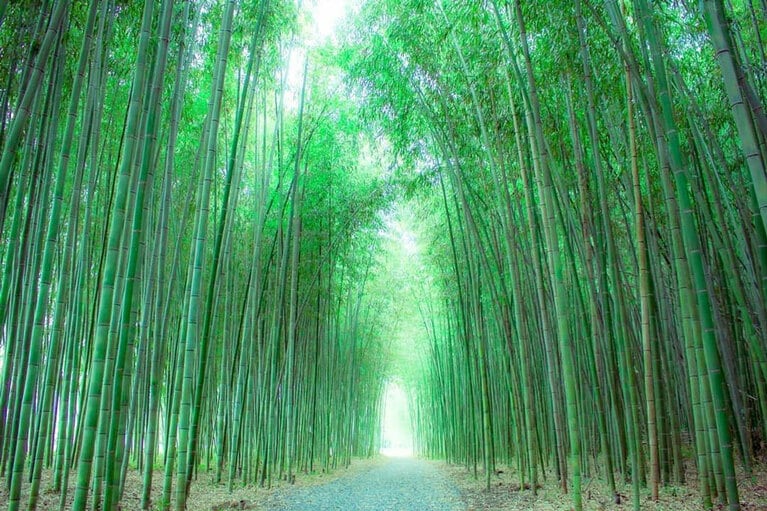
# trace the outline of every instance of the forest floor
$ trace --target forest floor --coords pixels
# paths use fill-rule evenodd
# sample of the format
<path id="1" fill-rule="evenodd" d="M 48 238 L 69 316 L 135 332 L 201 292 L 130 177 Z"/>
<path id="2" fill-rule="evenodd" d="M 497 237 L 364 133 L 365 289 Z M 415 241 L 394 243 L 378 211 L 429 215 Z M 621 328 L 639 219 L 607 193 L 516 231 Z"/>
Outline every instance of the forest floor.
<path id="1" fill-rule="evenodd" d="M 540 485 L 535 495 L 528 486 L 522 491 L 514 469 L 504 466 L 498 466 L 499 473 L 491 475 L 491 487 L 487 489 L 484 474 L 481 470 L 477 478 L 464 465 L 450 465 L 439 461 L 440 468 L 460 490 L 468 511 L 556 511 L 572 509 L 571 496 L 563 493 L 556 479 L 551 477 Z M 659 501 L 651 501 L 649 489 L 643 488 L 640 497 L 640 509 L 651 511 L 698 511 L 703 509 L 697 488 L 696 474 L 686 474 L 688 483 L 683 486 L 667 486 L 659 488 Z M 616 504 L 605 481 L 584 476 L 582 484 L 583 508 L 588 511 L 630 511 L 632 507 L 632 490 L 629 483 L 619 487 L 620 504 Z M 750 480 L 742 475 L 739 479 L 739 488 L 742 511 L 767 511 L 767 465 L 760 465 L 754 468 L 754 476 Z M 715 510 L 722 509 L 721 505 L 714 505 Z"/>
<path id="2" fill-rule="evenodd" d="M 274 481 L 271 488 L 235 485 L 231 494 L 226 483 L 214 484 L 212 473 L 201 471 L 191 487 L 187 505 L 187 511 L 223 511 L 233 509 L 267 509 L 281 498 L 280 496 L 300 488 L 324 485 L 340 478 L 352 477 L 380 464 L 382 458 L 377 457 L 369 459 L 355 459 L 351 465 L 345 468 L 339 467 L 327 473 L 320 471 L 310 474 L 298 474 L 294 484 L 289 484 L 285 481 Z M 126 477 L 126 485 L 119 511 L 141 511 L 142 477 L 138 470 L 129 470 Z M 37 509 L 47 511 L 59 510 L 60 493 L 52 490 L 52 471 L 43 470 Z M 162 495 L 162 468 L 155 470 L 152 490 L 151 503 L 157 503 Z M 7 511 L 9 504 L 8 480 L 0 477 L 0 511 Z M 76 470 L 70 476 L 68 493 L 64 511 L 70 509 L 75 491 Z M 22 486 L 20 509 L 27 509 L 30 484 L 25 480 Z M 151 510 L 159 509 L 155 504 Z"/>
<path id="3" fill-rule="evenodd" d="M 378 457 L 353 461 L 349 468 L 338 468 L 329 473 L 298 474 L 294 485 L 279 480 L 269 489 L 253 487 L 236 487 L 231 494 L 225 484 L 212 484 L 210 474 L 202 473 L 192 486 L 187 511 L 222 511 L 245 509 L 268 511 L 371 510 L 408 510 L 523 511 L 555 511 L 571 509 L 570 496 L 563 494 L 553 477 L 542 484 L 534 496 L 530 489 L 521 490 L 514 469 L 500 466 L 498 475 L 493 473 L 490 490 L 486 489 L 484 477 L 480 470 L 477 480 L 465 466 L 432 461 Z M 661 488 L 659 502 L 650 501 L 648 490 L 642 490 L 641 509 L 651 511 L 699 511 L 701 507 L 694 474 L 687 474 L 688 484 L 684 486 L 669 486 Z M 631 511 L 631 486 L 620 487 L 621 503 L 616 505 L 602 481 L 585 477 L 583 481 L 584 509 L 588 511 Z M 753 478 L 739 477 L 739 488 L 743 511 L 767 511 L 767 464 L 756 465 Z M 120 511 L 140 511 L 141 478 L 137 471 L 129 471 Z M 50 473 L 44 471 L 38 510 L 59 510 L 59 494 L 50 490 Z M 0 511 L 8 510 L 7 480 L 0 482 Z M 25 483 L 22 489 L 22 509 L 26 509 L 29 486 Z M 70 481 L 69 499 L 64 509 L 70 508 L 75 485 Z M 157 501 L 162 484 L 155 483 L 152 500 Z"/>
<path id="4" fill-rule="evenodd" d="M 231 494 L 226 483 L 214 484 L 212 473 L 201 471 L 191 487 L 187 505 L 187 511 L 225 511 L 237 509 L 259 510 L 278 509 L 287 496 L 302 489 L 323 486 L 338 480 L 352 478 L 382 465 L 386 459 L 380 455 L 369 459 L 354 459 L 349 467 L 338 467 L 327 473 L 321 470 L 310 474 L 302 473 L 297 474 L 294 485 L 282 480 L 273 480 L 271 488 L 235 485 Z M 126 485 L 119 511 L 141 511 L 142 474 L 136 470 L 129 470 L 126 477 Z M 47 511 L 59 510 L 60 493 L 52 490 L 52 471 L 43 470 L 37 509 Z M 162 469 L 157 469 L 154 476 L 151 503 L 159 502 L 162 490 Z M 7 511 L 9 506 L 8 480 L 0 477 L 0 511 Z M 67 499 L 63 511 L 70 510 L 75 490 L 76 471 L 70 475 Z M 26 479 L 22 484 L 20 509 L 27 509 L 30 486 Z M 152 510 L 160 508 L 155 505 Z"/>

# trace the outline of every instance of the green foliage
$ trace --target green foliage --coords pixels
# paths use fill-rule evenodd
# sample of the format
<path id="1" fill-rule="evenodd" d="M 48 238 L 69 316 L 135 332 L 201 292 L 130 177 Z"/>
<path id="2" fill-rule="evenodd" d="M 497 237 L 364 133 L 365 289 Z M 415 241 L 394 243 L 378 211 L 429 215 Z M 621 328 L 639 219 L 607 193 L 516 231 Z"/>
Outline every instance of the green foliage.
<path id="1" fill-rule="evenodd" d="M 0 354 L 5 385 L 0 390 L 0 458 L 17 508 L 22 478 L 39 482 L 42 465 L 54 468 L 57 492 L 78 466 L 78 503 L 122 493 L 126 470 L 143 469 L 145 502 L 164 467 L 163 502 L 183 507 L 194 472 L 211 471 L 216 481 L 268 484 L 373 453 L 379 437 L 381 399 L 387 379 L 401 381 L 411 396 L 419 451 L 491 473 L 496 463 L 514 463 L 522 485 L 552 476 L 579 501 L 579 477 L 601 473 L 601 460 L 637 485 L 647 479 L 675 488 L 682 483 L 684 462 L 694 455 L 704 504 L 720 501 L 735 509 L 732 446 L 746 470 L 765 428 L 767 369 L 767 236 L 765 232 L 765 11 L 755 2 L 651 2 L 645 0 L 432 2 L 424 0 L 368 0 L 344 27 L 340 45 L 306 43 L 310 16 L 300 2 L 273 0 L 99 3 L 96 27 L 87 31 L 88 3 L 8 2 L 0 19 L 0 272 Z M 171 15 L 166 66 L 160 70 L 162 11 Z M 80 56 L 86 61 L 80 97 L 74 97 Z M 54 11 L 66 22 L 48 27 Z M 231 12 L 231 34 L 222 20 Z M 143 8 L 155 8 L 142 24 Z"/>

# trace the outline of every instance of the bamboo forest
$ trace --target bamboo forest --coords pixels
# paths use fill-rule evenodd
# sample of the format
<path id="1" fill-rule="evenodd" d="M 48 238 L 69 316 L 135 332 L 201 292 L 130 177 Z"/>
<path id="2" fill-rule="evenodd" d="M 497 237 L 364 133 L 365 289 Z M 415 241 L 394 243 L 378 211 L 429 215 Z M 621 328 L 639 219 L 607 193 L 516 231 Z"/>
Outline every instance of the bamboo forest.
<path id="1" fill-rule="evenodd" d="M 355 463 L 379 458 L 382 447 L 406 448 L 431 477 L 452 466 L 481 489 L 507 497 L 502 507 L 461 505 L 450 509 L 730 509 L 767 509 L 767 0 L 0 0 L 0 509 L 110 510 L 268 509 L 258 495 L 296 495 L 311 477 L 343 478 Z M 278 507 L 273 509 L 449 509 L 425 503 Z M 391 439 L 383 425 L 395 393 L 403 402 L 398 421 L 407 438 Z M 219 492 L 227 503 L 200 504 L 210 492 Z"/>

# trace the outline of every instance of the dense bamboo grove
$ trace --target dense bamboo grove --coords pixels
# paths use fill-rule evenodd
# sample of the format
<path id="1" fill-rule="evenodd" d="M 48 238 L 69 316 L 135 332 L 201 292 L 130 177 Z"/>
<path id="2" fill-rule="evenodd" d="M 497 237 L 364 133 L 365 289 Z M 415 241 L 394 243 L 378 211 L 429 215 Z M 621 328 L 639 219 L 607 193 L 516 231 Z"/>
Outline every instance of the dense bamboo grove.
<path id="1" fill-rule="evenodd" d="M 767 3 L 763 0 L 678 0 L 457 1 L 385 0 L 363 2 L 338 45 L 307 43 L 307 7 L 290 0 L 147 1 L 143 2 L 44 0 L 0 3 L 0 470 L 12 510 L 35 507 L 41 491 L 55 492 L 63 509 L 115 509 L 124 494 L 128 471 L 141 473 L 142 509 L 185 509 L 191 483 L 200 478 L 230 487 L 292 481 L 297 473 L 327 470 L 378 450 L 381 399 L 388 376 L 398 376 L 412 396 L 418 452 L 464 465 L 489 479 L 496 465 L 510 464 L 523 487 L 555 478 L 580 511 L 585 481 L 599 478 L 616 498 L 629 494 L 634 509 L 669 485 L 697 485 L 702 507 L 739 509 L 738 487 L 762 458 L 767 437 L 767 60 Z M 410 210 L 419 245 L 396 255 L 390 220 Z M 421 335 L 428 349 L 413 349 Z"/>
<path id="2" fill-rule="evenodd" d="M 117 509 L 129 469 L 143 473 L 142 508 L 184 510 L 191 481 L 204 476 L 226 485 L 268 485 L 277 480 L 292 480 L 296 473 L 331 469 L 376 450 L 383 374 L 381 323 L 365 293 L 371 262 L 366 251 L 376 245 L 380 209 L 389 191 L 357 155 L 366 141 L 351 104 L 319 76 L 333 66 L 311 62 L 299 39 L 299 12 L 291 2 L 265 0 L 249 2 L 72 2 L 3 2 L 0 20 L 2 188 L 2 277 L 0 293 L 2 364 L 0 473 L 9 489 L 9 509 L 34 508 L 40 491 L 60 492 L 61 509 Z M 34 485 L 22 501 L 20 489 L 27 479 Z M 50 473 L 49 488 L 40 485 L 44 470 Z M 151 488 L 161 489 L 161 499 L 151 502 Z"/>
<path id="3" fill-rule="evenodd" d="M 431 359 L 417 389 L 419 449 L 427 454 L 485 468 L 488 486 L 495 463 L 509 462 L 532 488 L 545 477 L 557 477 L 576 509 L 583 507 L 583 478 L 601 477 L 616 495 L 628 481 L 635 510 L 644 487 L 656 499 L 661 485 L 680 485 L 694 470 L 704 509 L 719 502 L 739 510 L 737 479 L 750 474 L 756 456 L 763 453 L 767 413 L 765 198 L 766 126 L 764 122 L 767 4 L 753 1 L 649 2 L 644 0 L 551 2 L 490 0 L 482 3 L 413 1 L 368 3 L 357 42 L 367 52 L 353 60 L 352 71 L 403 160 L 428 162 L 414 166 L 424 187 L 415 192 L 431 201 L 422 216 L 430 224 L 431 260 L 441 284 L 427 297 L 436 313 L 428 317 Z"/>

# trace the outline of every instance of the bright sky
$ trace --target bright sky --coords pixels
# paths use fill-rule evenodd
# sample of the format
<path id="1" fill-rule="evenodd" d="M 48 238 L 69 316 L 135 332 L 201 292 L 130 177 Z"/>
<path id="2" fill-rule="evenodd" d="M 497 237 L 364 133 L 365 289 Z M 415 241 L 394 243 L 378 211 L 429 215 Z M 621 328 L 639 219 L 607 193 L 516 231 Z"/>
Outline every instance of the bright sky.
<path id="1" fill-rule="evenodd" d="M 310 31 L 310 44 L 314 45 L 323 43 L 327 39 L 337 40 L 337 35 L 336 31 L 340 23 L 349 11 L 354 0 L 307 0 L 306 8 L 308 9 L 312 21 Z"/>
<path id="2" fill-rule="evenodd" d="M 327 42 L 338 42 L 338 33 L 339 27 L 349 11 L 358 0 L 298 0 L 304 26 L 304 32 L 301 38 L 305 46 L 291 49 L 288 59 L 288 83 L 289 89 L 285 99 L 287 107 L 291 110 L 297 110 L 303 77 L 303 66 L 306 55 L 306 49 L 319 46 Z"/>
<path id="3" fill-rule="evenodd" d="M 387 456 L 401 457 L 413 455 L 413 443 L 407 395 L 403 388 L 395 381 L 389 381 L 386 386 L 384 397 L 384 408 L 382 420 L 382 441 L 381 453 Z"/>

